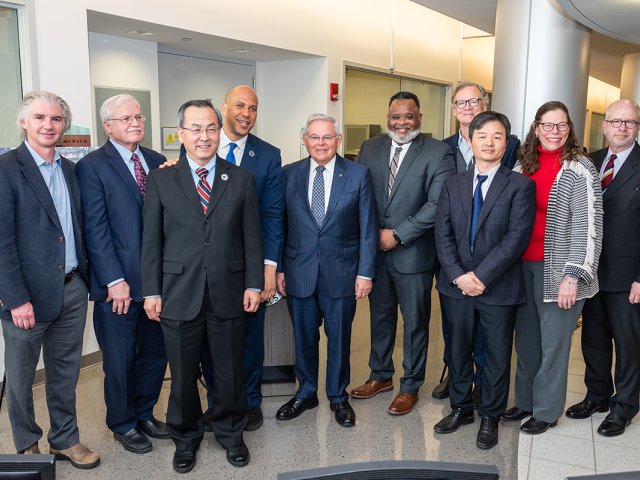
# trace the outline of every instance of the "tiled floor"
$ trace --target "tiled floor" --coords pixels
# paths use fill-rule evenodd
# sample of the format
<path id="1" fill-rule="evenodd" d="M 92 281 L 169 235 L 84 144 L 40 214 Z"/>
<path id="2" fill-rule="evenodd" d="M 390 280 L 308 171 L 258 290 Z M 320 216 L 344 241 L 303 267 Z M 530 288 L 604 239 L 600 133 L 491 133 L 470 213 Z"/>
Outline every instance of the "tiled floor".
<path id="1" fill-rule="evenodd" d="M 632 423 L 622 436 L 611 438 L 604 437 L 597 434 L 598 427 L 607 414 L 599 412 L 589 419 L 579 420 L 571 420 L 564 416 L 560 418 L 557 426 L 541 435 L 535 436 L 519 434 L 518 463 L 518 480 L 558 480 L 571 476 L 632 471 L 640 470 L 640 424 Z M 583 400 L 586 390 L 583 379 L 585 366 L 581 351 L 580 341 L 581 329 L 577 329 L 573 336 L 566 405 L 568 407 Z"/>
<path id="2" fill-rule="evenodd" d="M 430 393 L 441 375 L 443 346 L 437 295 L 432 295 L 433 302 L 426 379 L 417 408 L 407 416 L 393 417 L 386 411 L 398 388 L 400 373 L 394 376 L 395 392 L 381 394 L 369 400 L 352 401 L 358 420 L 356 427 L 347 429 L 336 425 L 323 388 L 319 390 L 320 406 L 289 422 L 279 422 L 274 419 L 277 409 L 289 398 L 283 397 L 265 398 L 263 405 L 265 420 L 263 427 L 254 432 L 246 432 L 244 437 L 251 454 L 250 465 L 236 469 L 226 461 L 224 451 L 210 433 L 206 435 L 198 453 L 198 463 L 193 471 L 182 476 L 172 470 L 173 444 L 169 441 L 152 440 L 154 451 L 141 456 L 124 451 L 105 426 L 105 408 L 103 398 L 103 374 L 100 366 L 83 371 L 77 391 L 77 404 L 81 441 L 101 455 L 101 466 L 88 471 L 76 470 L 65 462 L 58 462 L 57 469 L 59 479 L 211 479 L 275 479 L 278 473 L 347 463 L 384 460 L 426 460 L 497 465 L 501 480 L 515 480 L 518 475 L 518 426 L 514 424 L 501 424 L 499 445 L 487 452 L 476 448 L 475 440 L 479 423 L 462 427 L 455 434 L 439 435 L 434 433 L 432 426 L 450 411 L 449 400 L 439 401 L 432 398 Z M 363 299 L 359 303 L 353 330 L 351 365 L 351 388 L 365 381 L 369 375 L 368 360 L 370 342 L 368 304 Z M 43 387 L 37 387 L 34 391 L 37 420 L 46 433 L 39 443 L 42 452 L 49 452 L 46 438 L 48 420 Z M 0 414 L 0 453 L 15 453 L 6 409 L 4 405 Z M 155 411 L 158 418 L 165 419 L 169 386 L 167 381 Z M 398 334 L 394 358 L 397 371 L 402 369 L 402 335 Z M 321 366 L 326 361 L 326 340 L 321 339 Z M 547 467 L 536 460 L 531 464 L 532 470 L 543 472 Z M 320 367 L 319 385 L 324 386 L 324 366 Z M 619 447 L 603 445 L 603 449 Z"/>

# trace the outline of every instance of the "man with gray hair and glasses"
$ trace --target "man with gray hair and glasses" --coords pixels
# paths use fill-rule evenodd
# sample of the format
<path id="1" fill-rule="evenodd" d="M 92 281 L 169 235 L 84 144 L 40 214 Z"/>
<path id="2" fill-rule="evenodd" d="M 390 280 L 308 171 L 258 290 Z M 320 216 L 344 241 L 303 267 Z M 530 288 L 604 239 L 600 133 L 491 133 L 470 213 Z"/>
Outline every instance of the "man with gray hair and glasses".
<path id="1" fill-rule="evenodd" d="M 50 452 L 59 460 L 69 461 L 75 468 L 86 469 L 97 466 L 100 462 L 99 456 L 80 443 L 76 410 L 76 387 L 78 382 L 88 302 L 88 286 L 89 278 L 84 244 L 81 196 L 74 163 L 60 156 L 55 147 L 71 124 L 72 116 L 68 104 L 55 94 L 45 91 L 35 91 L 25 95 L 17 114 L 17 126 L 24 142 L 17 148 L 0 156 L 0 217 L 3 223 L 0 229 L 0 314 L 5 345 L 5 363 L 8 411 L 13 433 L 14 444 L 18 453 L 40 454 L 38 442 L 43 432 L 35 420 L 32 387 L 42 348 L 45 368 L 45 388 L 51 427 L 48 433 Z"/>

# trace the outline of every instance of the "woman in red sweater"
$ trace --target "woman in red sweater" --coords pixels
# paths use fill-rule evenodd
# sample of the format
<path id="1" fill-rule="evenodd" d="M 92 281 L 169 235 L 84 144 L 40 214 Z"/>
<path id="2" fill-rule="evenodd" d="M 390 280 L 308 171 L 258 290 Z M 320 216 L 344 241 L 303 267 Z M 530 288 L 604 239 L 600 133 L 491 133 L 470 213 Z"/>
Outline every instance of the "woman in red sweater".
<path id="1" fill-rule="evenodd" d="M 514 168 L 536 181 L 536 220 L 529 246 L 523 256 L 523 262 L 527 303 L 517 311 L 515 344 L 518 357 L 515 387 L 515 406 L 502 415 L 503 420 L 520 420 L 530 415 L 530 419 L 521 426 L 521 431 L 530 434 L 539 434 L 556 425 L 558 419 L 563 413 L 566 397 L 569 357 L 572 336 L 586 298 L 592 297 L 598 290 L 597 270 L 602 238 L 602 201 L 599 177 L 590 160 L 584 156 L 565 105 L 560 102 L 547 102 L 539 108 L 526 140 L 518 152 L 518 162 Z"/>

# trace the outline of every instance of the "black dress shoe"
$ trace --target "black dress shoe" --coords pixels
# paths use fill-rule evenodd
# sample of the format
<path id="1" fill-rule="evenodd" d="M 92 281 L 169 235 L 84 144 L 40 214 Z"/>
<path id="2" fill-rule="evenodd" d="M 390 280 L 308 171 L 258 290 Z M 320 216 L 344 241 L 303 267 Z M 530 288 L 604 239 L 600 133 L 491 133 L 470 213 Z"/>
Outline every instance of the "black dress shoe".
<path id="1" fill-rule="evenodd" d="M 260 405 L 252 407 L 249 407 L 248 422 L 244 429 L 246 431 L 254 431 L 260 428 L 263 424 L 263 416 L 262 411 Z"/>
<path id="2" fill-rule="evenodd" d="M 276 419 L 281 420 L 289 420 L 297 417 L 302 414 L 305 410 L 316 408 L 319 404 L 317 396 L 311 398 L 303 401 L 299 400 L 294 396 L 291 400 L 284 404 L 277 412 Z"/>
<path id="3" fill-rule="evenodd" d="M 603 436 L 608 437 L 613 437 L 621 435 L 625 432 L 626 427 L 630 425 L 631 422 L 632 421 L 613 413 L 609 413 L 605 419 L 600 425 L 597 430 L 597 433 Z"/>
<path id="4" fill-rule="evenodd" d="M 114 433 L 114 438 L 123 445 L 123 446 L 127 451 L 138 454 L 143 454 L 152 450 L 152 444 L 141 430 L 137 427 L 124 434 Z"/>
<path id="5" fill-rule="evenodd" d="M 568 408 L 566 412 L 566 417 L 574 419 L 583 419 L 590 418 L 594 412 L 605 412 L 609 411 L 609 406 L 599 406 L 595 404 L 589 400 L 585 399 L 585 400 Z"/>
<path id="6" fill-rule="evenodd" d="M 436 386 L 432 393 L 432 397 L 440 400 L 445 399 L 449 397 L 449 378 L 447 374 L 438 386 Z"/>
<path id="7" fill-rule="evenodd" d="M 213 430 L 211 425 L 212 415 L 211 408 L 207 408 L 203 415 L 204 419 L 204 431 L 207 432 L 212 432 Z"/>
<path id="8" fill-rule="evenodd" d="M 498 442 L 498 422 L 492 421 L 488 417 L 482 416 L 480 428 L 478 432 L 476 444 L 478 448 L 485 449 L 490 449 L 494 447 Z"/>
<path id="9" fill-rule="evenodd" d="M 438 433 L 453 433 L 462 425 L 466 425 L 474 423 L 474 412 L 472 411 L 467 412 L 460 408 L 454 408 L 450 414 L 444 418 L 434 426 L 434 430 Z"/>
<path id="10" fill-rule="evenodd" d="M 472 400 L 474 405 L 474 409 L 478 409 L 482 402 L 482 386 L 480 385 L 475 385 L 472 392 Z"/>
<path id="11" fill-rule="evenodd" d="M 226 451 L 227 460 L 233 465 L 237 467 L 241 467 L 247 465 L 250 459 L 250 455 L 247 447 L 244 442 L 240 445 L 227 448 Z"/>
<path id="12" fill-rule="evenodd" d="M 523 419 L 528 416 L 532 416 L 532 412 L 525 411 L 515 406 L 505 411 L 500 417 L 506 421 L 519 421 Z"/>
<path id="13" fill-rule="evenodd" d="M 340 426 L 347 427 L 351 427 L 355 426 L 356 422 L 356 416 L 354 411 L 348 401 L 336 403 L 331 403 L 330 406 L 331 410 L 335 412 L 335 418 L 337 422 Z"/>
<path id="14" fill-rule="evenodd" d="M 527 421 L 520 427 L 520 431 L 524 433 L 532 435 L 536 435 L 541 434 L 545 432 L 550 428 L 552 428 L 556 426 L 558 422 L 557 420 L 551 423 L 550 423 L 535 419 L 536 418 L 532 417 Z"/>
<path id="15" fill-rule="evenodd" d="M 161 439 L 169 439 L 170 437 L 169 433 L 166 429 L 166 424 L 154 418 L 145 422 L 139 421 L 138 424 L 138 428 L 147 436 L 152 438 Z"/>
<path id="16" fill-rule="evenodd" d="M 176 450 L 174 454 L 173 463 L 173 469 L 179 473 L 184 473 L 188 472 L 193 469 L 196 464 L 196 452 L 188 450 Z"/>

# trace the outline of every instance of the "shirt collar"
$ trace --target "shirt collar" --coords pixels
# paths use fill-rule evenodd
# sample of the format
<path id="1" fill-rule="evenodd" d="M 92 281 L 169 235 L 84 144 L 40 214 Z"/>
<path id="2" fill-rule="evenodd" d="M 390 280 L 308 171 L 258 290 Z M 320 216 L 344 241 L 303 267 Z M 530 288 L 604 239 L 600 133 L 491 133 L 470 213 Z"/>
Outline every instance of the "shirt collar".
<path id="1" fill-rule="evenodd" d="M 616 154 L 615 154 L 618 160 L 622 162 L 624 162 L 631 152 L 635 146 L 635 141 L 631 146 L 624 150 Z M 607 155 L 604 159 L 609 159 L 613 153 L 612 153 L 610 146 L 607 153 Z"/>
<path id="2" fill-rule="evenodd" d="M 326 171 L 332 176 L 335 168 L 336 160 L 336 156 L 334 156 L 331 161 L 327 164 L 325 166 Z M 314 172 L 319 165 L 314 159 L 310 157 L 311 165 L 311 172 Z"/>
<path id="3" fill-rule="evenodd" d="M 497 172 L 497 171 L 502 163 L 499 163 L 486 173 L 488 176 L 487 180 L 491 183 Z M 485 175 L 478 172 L 477 165 L 475 166 L 474 167 L 474 180 L 476 180 L 478 175 Z"/>
<path id="4" fill-rule="evenodd" d="M 210 173 L 214 170 L 216 162 L 217 156 L 218 155 L 214 155 L 214 156 L 204 167 Z M 193 173 L 195 174 L 196 170 L 200 168 L 201 168 L 201 166 L 191 159 L 187 153 L 186 156 L 189 165 Z"/>
<path id="5" fill-rule="evenodd" d="M 459 138 L 458 141 L 458 145 L 459 147 L 470 148 L 470 147 L 469 143 L 465 140 L 460 131 L 458 133 Z"/>
<path id="6" fill-rule="evenodd" d="M 395 148 L 401 147 L 403 150 L 404 151 L 408 150 L 412 143 L 412 141 L 407 143 L 401 144 L 399 144 L 394 140 L 391 141 L 395 151 Z"/>
<path id="7" fill-rule="evenodd" d="M 137 145 L 135 151 L 131 151 L 127 148 L 110 138 L 109 140 L 116 149 L 125 162 L 129 162 L 133 154 L 136 154 L 140 159 L 143 158 L 139 145 Z"/>
<path id="8" fill-rule="evenodd" d="M 45 163 L 50 163 L 45 160 L 30 146 L 29 142 L 26 139 L 24 142 L 31 154 L 38 167 L 39 167 Z M 61 158 L 57 150 L 54 150 L 54 155 L 53 159 L 56 163 L 60 164 L 60 158 Z"/>
<path id="9" fill-rule="evenodd" d="M 220 143 L 218 149 L 220 150 L 228 145 L 232 142 L 229 138 L 224 131 L 222 127 L 220 137 Z M 244 148 L 246 144 L 248 135 L 246 135 L 237 141 L 233 142 L 234 143 L 244 151 Z"/>

